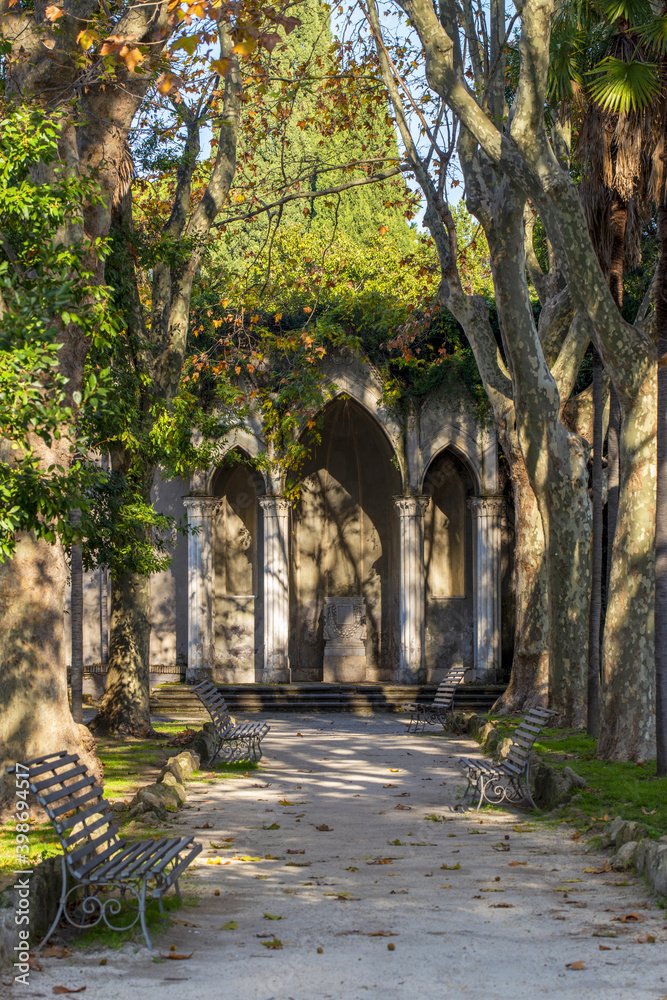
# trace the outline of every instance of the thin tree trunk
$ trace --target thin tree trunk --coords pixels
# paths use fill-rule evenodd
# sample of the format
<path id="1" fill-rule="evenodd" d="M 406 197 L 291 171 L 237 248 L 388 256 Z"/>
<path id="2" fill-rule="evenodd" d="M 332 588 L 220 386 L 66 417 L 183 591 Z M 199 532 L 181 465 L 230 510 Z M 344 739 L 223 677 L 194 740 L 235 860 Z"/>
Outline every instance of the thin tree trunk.
<path id="1" fill-rule="evenodd" d="M 656 521 L 655 651 L 656 677 L 656 728 L 657 776 L 667 776 L 667 364 L 665 360 L 667 356 L 667 209 L 666 188 L 663 184 L 658 215 L 658 231 L 661 247 L 656 284 L 656 312 L 658 336 L 658 418 L 657 443 L 658 461 Z"/>
<path id="2" fill-rule="evenodd" d="M 83 688 L 83 573 L 81 549 L 79 545 L 71 545 L 71 586 L 70 590 L 71 600 L 70 615 L 71 637 L 71 705 L 72 717 L 76 723 L 83 723 L 83 706 L 82 702 Z M 71 518 L 73 524 L 78 524 L 80 520 L 80 510 L 72 511 Z"/>
<path id="3" fill-rule="evenodd" d="M 515 512 L 515 554 L 514 583 L 516 606 L 516 619 L 513 664 L 508 687 L 492 708 L 502 714 L 524 712 L 535 706 L 547 707 L 549 703 L 549 631 L 546 563 L 542 520 L 523 460 L 514 423 L 514 412 L 511 408 L 512 428 L 508 433 L 499 428 L 501 444 L 510 468 Z"/>
<path id="4" fill-rule="evenodd" d="M 111 609 L 108 664 L 105 690 L 99 710 L 90 727 L 95 733 L 112 733 L 142 737 L 149 735 L 156 736 L 150 721 L 149 663 L 151 626 L 151 578 L 134 572 L 111 577 Z M 124 452 L 112 453 L 112 467 L 117 471 L 129 467 L 131 456 Z M 145 502 L 150 503 L 150 490 L 155 470 L 145 466 L 142 489 Z"/>
<path id="5" fill-rule="evenodd" d="M 619 400 L 612 381 L 610 379 L 610 401 L 609 422 L 607 438 L 607 553 L 606 580 L 606 604 L 608 604 L 612 561 L 612 555 L 618 517 L 620 477 L 620 427 L 621 417 Z"/>
<path id="6" fill-rule="evenodd" d="M 100 628 L 100 661 L 102 665 L 106 665 L 108 661 L 109 631 L 108 592 L 108 571 L 105 566 L 101 566 L 99 570 L 99 606 Z"/>
<path id="7" fill-rule="evenodd" d="M 591 593 L 589 624 L 587 729 L 589 735 L 599 735 L 600 713 L 600 639 L 602 580 L 602 456 L 603 422 L 602 364 L 598 351 L 593 351 L 593 394 L 594 416 L 593 444 L 592 493 L 592 538 Z"/>

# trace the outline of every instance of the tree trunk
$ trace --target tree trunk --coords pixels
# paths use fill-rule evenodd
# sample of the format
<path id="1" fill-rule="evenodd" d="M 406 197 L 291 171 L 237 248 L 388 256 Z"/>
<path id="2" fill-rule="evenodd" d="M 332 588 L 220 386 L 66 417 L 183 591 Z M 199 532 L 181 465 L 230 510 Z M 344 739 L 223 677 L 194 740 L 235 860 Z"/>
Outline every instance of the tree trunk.
<path id="1" fill-rule="evenodd" d="M 105 666 L 108 662 L 109 630 L 108 597 L 108 568 L 102 565 L 99 569 L 99 605 L 100 627 L 100 663 Z"/>
<path id="2" fill-rule="evenodd" d="M 620 404 L 612 381 L 610 379 L 610 401 L 609 424 L 607 438 L 607 553 L 606 580 L 606 603 L 608 603 L 612 562 L 612 554 L 617 525 L 619 501 L 620 467 Z"/>
<path id="3" fill-rule="evenodd" d="M 77 753 L 96 776 L 101 780 L 101 766 L 94 753 L 95 743 L 86 727 L 75 723 L 69 708 L 66 669 L 64 624 L 64 597 L 67 572 L 65 553 L 59 544 L 51 544 L 28 535 L 19 539 L 14 557 L 0 565 L 0 706 L 0 804 L 6 805 L 14 790 L 14 782 L 6 779 L 5 766 L 58 750 Z"/>
<path id="4" fill-rule="evenodd" d="M 72 717 L 76 723 L 83 723 L 82 689 L 83 685 L 83 573 L 81 549 L 79 545 L 71 545 L 71 586 L 70 591 L 71 599 L 70 614 L 71 636 L 71 705 Z M 80 516 L 80 511 L 72 512 L 72 522 L 78 523 Z"/>
<path id="5" fill-rule="evenodd" d="M 560 398 L 558 388 L 545 359 L 535 325 L 525 277 L 523 219 L 521 199 L 505 184 L 497 199 L 492 220 L 485 223 L 500 324 L 512 373 L 518 437 L 528 476 L 541 516 L 544 529 L 549 620 L 550 705 L 558 711 L 560 724 L 581 727 L 586 723 L 588 620 L 590 593 L 591 512 L 588 492 L 587 451 L 582 440 L 564 427 L 560 420 Z"/>
<path id="6" fill-rule="evenodd" d="M 491 709 L 502 714 L 525 712 L 535 706 L 547 707 L 549 703 L 549 637 L 547 583 L 543 525 L 535 496 L 530 484 L 517 437 L 512 407 L 511 415 L 512 425 L 511 431 L 499 428 L 499 438 L 510 468 L 515 512 L 515 557 L 514 580 L 516 608 L 516 620 L 512 671 L 507 689 Z"/>
<path id="7" fill-rule="evenodd" d="M 589 622 L 587 731 L 589 735 L 597 736 L 599 732 L 600 716 L 600 638 L 602 582 L 602 471 L 603 416 L 602 365 L 598 352 L 594 349 L 593 358 L 593 398 L 594 416 L 593 439 L 592 494 L 592 538 L 591 593 Z"/>
<path id="8" fill-rule="evenodd" d="M 137 737 L 156 736 L 150 722 L 149 674 L 151 621 L 151 577 L 135 573 L 126 573 L 111 577 L 111 607 L 106 688 L 97 714 L 91 724 L 91 729 L 97 733 L 114 733 L 125 736 L 132 735 Z M 150 494 L 155 471 L 154 467 L 144 466 L 141 490 L 145 503 L 150 503 Z M 112 452 L 112 468 L 127 472 L 131 464 L 131 456 L 126 451 Z"/>
<path id="9" fill-rule="evenodd" d="M 137 574 L 127 574 L 111 581 L 111 619 L 109 656 L 106 687 L 100 709 L 91 726 L 97 734 L 113 733 L 124 736 L 146 737 L 155 735 L 150 722 L 149 682 L 148 671 L 150 640 L 151 578 Z"/>
<path id="10" fill-rule="evenodd" d="M 655 655 L 656 669 L 656 726 L 657 776 L 667 776 L 667 365 L 665 361 L 667 354 L 667 206 L 664 186 L 658 216 L 658 232 L 661 243 L 661 249 L 656 280 L 656 312 L 658 336 L 658 417 L 657 440 L 658 464 L 656 519 Z"/>

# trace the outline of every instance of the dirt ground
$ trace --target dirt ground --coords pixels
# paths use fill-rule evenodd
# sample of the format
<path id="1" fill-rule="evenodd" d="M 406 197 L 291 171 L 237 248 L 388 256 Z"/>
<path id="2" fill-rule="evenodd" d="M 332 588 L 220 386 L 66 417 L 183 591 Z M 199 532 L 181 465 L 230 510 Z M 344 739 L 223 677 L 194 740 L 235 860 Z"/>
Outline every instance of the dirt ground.
<path id="1" fill-rule="evenodd" d="M 594 852 L 566 826 L 530 823 L 530 813 L 517 810 L 458 813 L 452 809 L 465 785 L 455 765 L 456 756 L 480 753 L 471 740 L 407 734 L 396 716 L 355 717 L 282 715 L 266 719 L 271 725 L 261 770 L 241 779 L 189 785 L 188 807 L 179 815 L 179 829 L 192 831 L 205 848 L 181 887 L 199 903 L 176 912 L 178 923 L 154 939 L 154 952 L 128 942 L 119 949 L 77 948 L 70 957 L 42 959 L 42 972 L 32 971 L 30 987 L 15 985 L 7 990 L 8 997 L 53 996 L 55 987 L 85 988 L 88 1000 L 170 1000 L 224 998 L 235 1000 L 402 1000 L 456 997 L 484 1000 L 667 1000 L 667 914 L 657 907 L 636 875 L 601 870 L 610 855 Z M 159 960 L 172 946 L 188 960 Z"/>

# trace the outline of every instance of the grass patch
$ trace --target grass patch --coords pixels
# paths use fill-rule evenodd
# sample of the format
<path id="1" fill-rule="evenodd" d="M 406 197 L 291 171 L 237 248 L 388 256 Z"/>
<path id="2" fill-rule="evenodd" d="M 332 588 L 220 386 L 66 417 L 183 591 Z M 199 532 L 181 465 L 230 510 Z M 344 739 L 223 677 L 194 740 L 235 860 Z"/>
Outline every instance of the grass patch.
<path id="1" fill-rule="evenodd" d="M 123 944 L 135 942 L 141 945 L 145 945 L 140 920 L 127 931 L 109 929 L 102 921 L 94 927 L 74 934 L 68 941 L 68 945 L 74 948 L 106 947 L 118 950 Z M 163 900 L 165 918 L 160 913 L 157 899 L 151 902 L 146 911 L 146 923 L 152 940 L 157 935 L 165 932 L 175 924 L 169 917 L 186 906 L 198 906 L 198 897 L 187 897 L 181 902 L 175 893 L 171 891 Z M 123 918 L 122 912 L 118 917 L 111 919 L 120 923 Z"/>
<path id="2" fill-rule="evenodd" d="M 625 819 L 643 823 L 653 837 L 658 837 L 667 834 L 667 778 L 657 778 L 655 760 L 639 766 L 631 762 L 613 762 L 597 759 L 597 740 L 580 730 L 546 728 L 535 743 L 535 749 L 545 761 L 558 771 L 568 766 L 587 781 L 588 787 L 578 793 L 576 803 L 562 807 L 563 817 L 571 819 L 576 826 L 585 827 L 607 816 L 610 820 L 619 814 Z M 490 718 L 496 725 L 501 737 L 512 735 L 520 720 L 503 717 Z"/>

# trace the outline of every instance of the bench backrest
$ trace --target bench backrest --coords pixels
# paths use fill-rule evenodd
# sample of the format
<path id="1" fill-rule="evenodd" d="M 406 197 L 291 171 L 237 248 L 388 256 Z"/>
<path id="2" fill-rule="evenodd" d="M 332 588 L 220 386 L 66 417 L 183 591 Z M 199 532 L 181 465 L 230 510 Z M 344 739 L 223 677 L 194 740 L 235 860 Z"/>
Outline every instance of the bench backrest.
<path id="1" fill-rule="evenodd" d="M 215 685 L 209 681 L 204 681 L 190 689 L 196 695 L 208 711 L 218 732 L 222 732 L 230 726 L 232 722 L 228 707 L 224 699 Z"/>
<path id="2" fill-rule="evenodd" d="M 119 838 L 114 816 L 101 788 L 76 753 L 62 751 L 26 761 L 23 766 L 27 768 L 30 789 L 51 820 L 61 842 L 69 867 L 78 878 L 84 877 L 101 862 L 118 851 L 126 843 Z"/>
<path id="3" fill-rule="evenodd" d="M 526 770 L 530 751 L 541 732 L 545 728 L 552 716 L 558 714 L 554 710 L 535 707 L 529 711 L 515 732 L 512 741 L 505 763 L 512 769 Z"/>
<path id="4" fill-rule="evenodd" d="M 466 671 L 466 667 L 452 667 L 440 683 L 435 695 L 433 704 L 443 707 L 449 707 L 453 700 L 456 687 L 463 681 Z"/>

